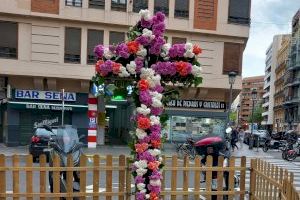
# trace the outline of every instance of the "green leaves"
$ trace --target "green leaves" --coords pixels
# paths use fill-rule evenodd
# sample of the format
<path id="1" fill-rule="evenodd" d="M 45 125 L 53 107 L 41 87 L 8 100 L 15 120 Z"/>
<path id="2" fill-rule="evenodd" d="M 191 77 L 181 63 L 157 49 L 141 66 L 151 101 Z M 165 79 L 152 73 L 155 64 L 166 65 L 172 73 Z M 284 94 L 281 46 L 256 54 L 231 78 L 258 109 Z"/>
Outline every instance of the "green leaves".
<path id="1" fill-rule="evenodd" d="M 196 87 L 202 83 L 203 78 L 201 77 L 194 77 L 194 83 L 195 87 Z"/>

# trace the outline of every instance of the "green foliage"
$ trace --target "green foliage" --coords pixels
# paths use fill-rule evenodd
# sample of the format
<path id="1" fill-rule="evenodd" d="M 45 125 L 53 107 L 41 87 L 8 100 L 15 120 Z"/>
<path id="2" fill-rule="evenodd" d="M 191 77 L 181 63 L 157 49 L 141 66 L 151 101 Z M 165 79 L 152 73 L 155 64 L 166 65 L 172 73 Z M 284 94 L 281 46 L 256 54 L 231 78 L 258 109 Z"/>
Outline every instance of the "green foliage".
<path id="1" fill-rule="evenodd" d="M 264 111 L 261 104 L 260 104 L 256 106 L 255 106 L 253 114 L 253 123 L 257 123 L 259 124 L 263 121 L 263 117 L 262 114 Z M 248 119 L 248 122 L 251 123 L 252 121 L 252 114 L 251 114 Z"/>
<path id="2" fill-rule="evenodd" d="M 230 112 L 229 117 L 230 121 L 236 121 L 237 117 L 237 113 L 235 112 Z"/>

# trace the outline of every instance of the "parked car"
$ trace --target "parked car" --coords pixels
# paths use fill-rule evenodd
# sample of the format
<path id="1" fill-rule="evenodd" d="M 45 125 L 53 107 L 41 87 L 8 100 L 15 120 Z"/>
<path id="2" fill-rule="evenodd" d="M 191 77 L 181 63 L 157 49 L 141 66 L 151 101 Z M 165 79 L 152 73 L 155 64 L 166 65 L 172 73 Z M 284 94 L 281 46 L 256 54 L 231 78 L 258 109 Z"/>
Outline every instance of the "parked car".
<path id="1" fill-rule="evenodd" d="M 46 154 L 47 158 L 49 158 L 48 157 L 47 153 L 43 152 L 45 151 L 43 150 L 48 148 L 48 143 L 50 139 L 50 136 L 56 135 L 57 130 L 56 129 L 52 129 L 52 132 L 48 130 L 44 127 L 40 127 L 36 128 L 32 137 L 31 140 L 29 147 L 29 152 L 33 157 L 33 161 L 36 162 L 40 155 L 45 154 Z"/>
<path id="2" fill-rule="evenodd" d="M 269 135 L 267 130 L 253 130 L 253 134 L 254 138 L 258 137 L 259 139 L 259 146 L 263 146 L 265 142 L 268 137 L 268 135 Z M 245 130 L 244 143 L 249 145 L 250 139 L 252 135 L 251 136 L 251 131 L 247 130 L 246 132 Z M 257 140 L 254 141 L 254 146 L 257 146 Z"/>

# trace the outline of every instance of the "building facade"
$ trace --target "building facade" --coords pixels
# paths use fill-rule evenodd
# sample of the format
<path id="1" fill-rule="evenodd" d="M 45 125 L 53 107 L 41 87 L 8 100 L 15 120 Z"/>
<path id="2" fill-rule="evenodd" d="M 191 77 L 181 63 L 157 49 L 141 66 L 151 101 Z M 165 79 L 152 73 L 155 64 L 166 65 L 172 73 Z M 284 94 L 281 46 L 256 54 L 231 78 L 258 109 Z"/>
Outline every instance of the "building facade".
<path id="1" fill-rule="evenodd" d="M 277 35 L 273 37 L 273 41 L 271 45 L 269 47 L 266 52 L 266 64 L 265 71 L 264 84 L 263 107 L 264 111 L 262 114 L 263 118 L 262 125 L 264 125 L 266 129 L 271 130 L 273 129 L 273 124 L 274 114 L 273 110 L 274 104 L 275 82 L 276 77 L 275 70 L 275 69 L 277 65 L 277 55 L 278 51 L 281 47 L 281 43 L 283 35 Z"/>
<path id="2" fill-rule="evenodd" d="M 289 51 L 290 43 L 290 35 L 287 35 L 283 37 L 281 47 L 278 52 L 277 57 L 277 65 L 275 69 L 276 78 L 275 83 L 274 104 L 274 113 L 273 130 L 277 132 L 286 130 L 285 129 L 284 123 L 285 125 L 284 105 L 283 107 L 284 99 L 284 76 L 286 71 L 288 55 Z"/>
<path id="3" fill-rule="evenodd" d="M 253 102 L 251 94 L 253 88 L 257 90 L 257 96 L 255 105 L 261 104 L 263 99 L 264 89 L 263 91 L 264 83 L 264 76 L 254 76 L 256 77 L 251 77 L 243 78 L 242 83 L 242 90 L 240 94 L 240 99 L 239 118 L 239 124 L 245 127 L 251 123 L 251 121 L 249 121 L 249 117 L 251 116 L 252 112 Z"/>
<path id="4" fill-rule="evenodd" d="M 285 120 L 288 129 L 297 129 L 299 132 L 300 114 L 300 107 L 299 109 L 300 101 L 300 19 L 299 21 L 300 15 L 300 11 L 299 9 L 293 18 L 292 23 L 292 34 L 289 55 L 287 64 L 287 68 L 285 78 L 285 87 L 284 91 L 285 99 L 284 105 L 285 111 Z"/>
<path id="5" fill-rule="evenodd" d="M 94 74 L 94 68 L 95 58 L 93 54 L 94 46 L 101 43 L 105 45 L 115 44 L 126 40 L 126 32 L 130 26 L 135 24 L 139 17 L 138 13 L 140 9 L 148 9 L 153 13 L 162 10 L 166 15 L 166 40 L 171 43 L 191 42 L 200 45 L 204 52 L 199 59 L 203 68 L 203 84 L 198 88 L 181 91 L 181 99 L 175 100 L 165 108 L 170 117 L 168 127 L 165 131 L 169 139 L 173 140 L 193 134 L 209 134 L 214 132 L 221 133 L 226 120 L 225 105 L 228 101 L 229 93 L 228 72 L 234 71 L 238 74 L 233 89 L 233 97 L 237 96 L 241 88 L 241 72 L 242 56 L 249 35 L 250 11 L 250 0 L 245 1 L 233 0 L 151 0 L 64 0 L 43 1 L 39 0 L 19 1 L 3 0 L 0 9 L 0 74 L 5 83 L 6 96 L 2 101 L 1 130 L 0 139 L 9 146 L 24 144 L 29 140 L 35 123 L 49 123 L 53 121 L 52 125 L 59 125 L 60 121 L 61 100 L 58 92 L 63 89 L 75 99 L 68 99 L 66 95 L 66 122 L 77 126 L 82 134 L 86 134 L 89 123 L 87 115 L 87 104 L 91 78 Z M 106 123 L 99 128 L 97 134 L 98 145 L 105 142 L 120 143 L 128 141 L 130 128 L 129 118 L 132 108 L 130 102 L 123 103 L 110 101 L 105 106 Z"/>

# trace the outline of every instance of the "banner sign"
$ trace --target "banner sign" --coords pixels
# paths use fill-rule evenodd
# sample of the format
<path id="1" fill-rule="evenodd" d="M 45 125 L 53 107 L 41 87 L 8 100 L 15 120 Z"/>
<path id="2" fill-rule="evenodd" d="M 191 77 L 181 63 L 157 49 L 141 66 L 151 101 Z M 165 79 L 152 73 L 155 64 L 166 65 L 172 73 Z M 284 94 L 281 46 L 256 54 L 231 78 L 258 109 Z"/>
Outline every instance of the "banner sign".
<path id="1" fill-rule="evenodd" d="M 171 100 L 165 105 L 168 107 L 184 108 L 188 108 L 205 109 L 226 109 L 226 103 L 224 102 L 212 101 L 194 100 Z"/>
<path id="2" fill-rule="evenodd" d="M 41 126 L 46 125 L 50 126 L 54 124 L 59 122 L 59 120 L 57 116 L 56 118 L 50 119 L 46 119 L 39 122 L 34 122 L 34 128 L 43 127 Z"/>
<path id="3" fill-rule="evenodd" d="M 29 90 L 22 90 L 16 89 L 15 92 L 15 98 L 18 99 L 28 99 L 41 100 L 56 101 L 60 101 L 62 100 L 62 96 L 61 92 L 53 91 L 47 91 Z M 64 101 L 76 101 L 76 93 L 68 92 L 64 92 Z"/>
<path id="4" fill-rule="evenodd" d="M 47 110 L 58 110 L 58 111 L 62 110 L 62 106 L 51 105 L 41 104 L 32 104 L 28 103 L 27 105 L 26 103 L 26 109 L 32 109 Z M 64 111 L 72 111 L 72 107 L 69 107 L 65 106 L 64 109 Z"/>
<path id="5" fill-rule="evenodd" d="M 89 128 L 97 128 L 97 118 L 89 118 Z"/>

